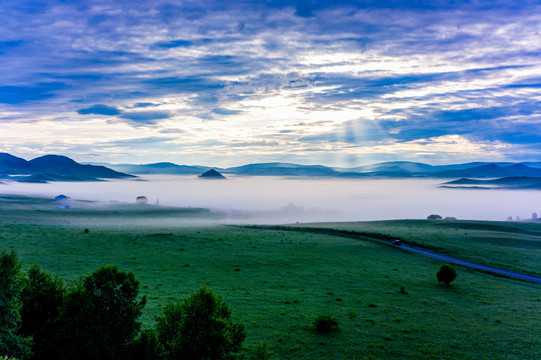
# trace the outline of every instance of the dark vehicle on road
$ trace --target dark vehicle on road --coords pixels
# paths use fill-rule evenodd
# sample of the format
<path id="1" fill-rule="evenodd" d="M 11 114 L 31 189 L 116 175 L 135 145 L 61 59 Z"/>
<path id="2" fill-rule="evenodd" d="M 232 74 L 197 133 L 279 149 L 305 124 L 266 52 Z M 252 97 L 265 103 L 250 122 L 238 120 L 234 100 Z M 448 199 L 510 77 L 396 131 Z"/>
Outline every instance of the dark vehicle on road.
<path id="1" fill-rule="evenodd" d="M 392 241 L 392 245 L 394 245 L 398 246 L 402 245 L 402 241 L 398 239 Z"/>

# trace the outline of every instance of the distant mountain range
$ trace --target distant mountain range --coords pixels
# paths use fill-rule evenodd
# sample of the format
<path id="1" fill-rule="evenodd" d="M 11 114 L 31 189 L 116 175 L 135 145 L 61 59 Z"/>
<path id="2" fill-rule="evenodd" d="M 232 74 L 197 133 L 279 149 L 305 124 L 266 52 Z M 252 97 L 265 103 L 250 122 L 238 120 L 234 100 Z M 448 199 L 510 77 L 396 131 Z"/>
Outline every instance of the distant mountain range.
<path id="1" fill-rule="evenodd" d="M 387 162 L 350 168 L 333 168 L 320 165 L 303 165 L 288 163 L 259 163 L 227 168 L 210 167 L 197 165 L 193 166 L 181 165 L 170 163 L 161 163 L 140 165 L 124 164 L 104 164 L 118 171 L 141 175 L 156 174 L 199 175 L 211 169 L 215 169 L 223 174 L 242 176 L 292 176 L 325 177 L 367 177 L 402 178 L 417 177 L 453 178 L 463 178 L 467 177 L 478 178 L 513 177 L 520 176 L 541 177 L 541 162 L 519 163 L 493 163 L 475 162 L 471 163 L 434 166 L 422 163 L 399 161 L 394 162 Z"/>
<path id="2" fill-rule="evenodd" d="M 525 188 L 537 189 L 541 187 L 541 162 L 503 163 L 474 162 L 461 164 L 441 165 L 436 166 L 422 163 L 404 161 L 386 162 L 349 168 L 333 168 L 320 165 L 305 165 L 275 162 L 250 164 L 236 167 L 222 168 L 197 165 L 180 165 L 168 162 L 148 164 L 80 164 L 65 156 L 47 155 L 28 161 L 6 153 L 0 153 L 0 179 L 35 182 L 62 181 L 88 181 L 105 179 L 131 178 L 135 175 L 189 175 L 198 176 L 212 169 L 228 176 L 277 176 L 300 177 L 355 178 L 427 178 L 460 179 L 455 182 L 444 183 L 444 187 L 468 187 L 477 186 Z"/>
<path id="3" fill-rule="evenodd" d="M 319 165 L 302 165 L 286 163 L 262 163 L 258 164 L 252 164 L 224 169 L 221 171 L 224 173 L 239 175 L 255 176 L 259 175 L 270 176 L 314 176 L 333 177 L 342 175 L 343 173 L 336 171 L 331 168 Z"/>
<path id="4" fill-rule="evenodd" d="M 105 164 L 106 166 L 111 167 L 118 171 L 131 174 L 146 175 L 154 174 L 175 175 L 199 175 L 211 169 L 211 167 L 201 166 L 195 166 L 179 165 L 168 162 L 161 162 L 159 163 L 145 164 L 141 165 L 131 164 Z"/>
<path id="5" fill-rule="evenodd" d="M 476 162 L 460 164 L 442 165 L 434 166 L 422 163 L 398 161 L 396 162 L 388 162 L 347 169 L 344 170 L 369 174 L 373 176 L 392 176 L 392 174 L 403 174 L 410 177 L 425 177 L 448 178 L 464 177 L 487 178 L 521 176 L 528 176 L 541 177 L 541 162 L 515 163 L 496 163 Z"/>
<path id="6" fill-rule="evenodd" d="M 6 153 L 0 153 L 0 178 L 13 180 L 23 182 L 33 182 L 42 183 L 52 181 L 96 181 L 102 179 L 112 179 L 131 178 L 135 176 L 113 170 L 104 166 L 88 165 L 80 164 L 69 158 L 64 156 L 54 155 L 46 155 L 29 161 Z"/>

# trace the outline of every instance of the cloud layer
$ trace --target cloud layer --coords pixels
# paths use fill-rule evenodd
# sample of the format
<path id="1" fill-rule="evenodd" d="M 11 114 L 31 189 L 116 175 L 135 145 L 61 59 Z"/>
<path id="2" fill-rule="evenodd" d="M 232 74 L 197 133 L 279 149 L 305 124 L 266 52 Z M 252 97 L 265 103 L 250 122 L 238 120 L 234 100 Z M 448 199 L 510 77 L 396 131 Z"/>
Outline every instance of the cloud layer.
<path id="1" fill-rule="evenodd" d="M 289 161 L 340 166 L 387 160 L 415 160 L 435 163 L 474 160 L 536 160 L 541 147 L 541 41 L 541 6 L 535 1 L 482 1 L 264 1 L 152 1 L 136 2 L 93 0 L 75 1 L 24 1 L 2 3 L 0 14 L 0 129 L 4 151 L 25 157 L 46 153 L 64 153 L 84 162 L 97 160 L 141 162 L 168 161 L 199 164 L 234 165 L 258 161 Z"/>

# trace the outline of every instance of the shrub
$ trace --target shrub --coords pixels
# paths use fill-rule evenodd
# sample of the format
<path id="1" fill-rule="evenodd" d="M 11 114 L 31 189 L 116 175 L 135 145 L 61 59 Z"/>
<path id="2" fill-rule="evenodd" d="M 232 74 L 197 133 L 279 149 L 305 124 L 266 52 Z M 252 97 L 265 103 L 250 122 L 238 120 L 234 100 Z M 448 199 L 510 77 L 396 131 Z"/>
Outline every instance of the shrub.
<path id="1" fill-rule="evenodd" d="M 269 352 L 268 347 L 266 343 L 262 343 L 260 344 L 252 347 L 244 348 L 243 353 L 239 360 L 270 360 L 272 359 L 272 355 L 270 351 Z"/>
<path id="2" fill-rule="evenodd" d="M 437 273 L 437 276 L 438 282 L 443 282 L 445 287 L 448 287 L 449 285 L 457 276 L 456 272 L 453 266 L 449 264 L 443 264 Z"/>
<path id="3" fill-rule="evenodd" d="M 158 336 L 165 349 L 166 359 L 181 359 L 185 360 L 208 359 L 233 359 L 239 352 L 246 335 L 244 325 L 233 321 L 231 317 L 233 311 L 223 300 L 223 298 L 207 287 L 202 287 L 190 296 L 180 301 L 176 301 L 169 304 L 164 308 L 163 315 L 156 317 Z"/>
<path id="4" fill-rule="evenodd" d="M 130 360 L 157 360 L 164 359 L 164 346 L 160 343 L 156 329 L 144 329 L 139 335 L 133 344 L 131 348 L 131 354 Z"/>
<path id="5" fill-rule="evenodd" d="M 53 276 L 49 273 L 41 270 L 38 265 L 33 265 L 27 272 L 21 296 L 22 303 L 21 316 L 22 322 L 21 333 L 26 336 L 32 336 L 34 343 L 33 351 L 34 349 L 33 359 L 48 359 L 53 358 L 57 351 L 55 343 L 56 326 L 56 322 L 63 304 L 63 298 L 65 289 L 62 280 Z"/>
<path id="6" fill-rule="evenodd" d="M 119 359 L 126 358 L 129 352 L 129 347 L 133 342 L 140 328 L 140 324 L 138 320 L 146 301 L 145 296 L 141 301 L 137 301 L 139 282 L 132 273 L 119 271 L 117 265 L 109 265 L 100 268 L 80 280 L 67 291 L 64 304 L 59 319 L 59 337 L 62 341 L 62 353 L 60 358 L 81 360 L 88 359 Z"/>
<path id="7" fill-rule="evenodd" d="M 22 278 L 20 274 L 21 267 L 21 263 L 15 251 L 8 252 L 4 250 L 0 254 L 0 354 L 9 355 L 9 357 L 16 357 L 20 359 L 25 359 L 29 357 L 31 353 L 31 338 L 25 337 L 18 334 L 21 322 L 20 311 L 21 307 L 20 296 L 22 288 Z"/>
<path id="8" fill-rule="evenodd" d="M 317 333 L 322 334 L 326 334 L 337 331 L 339 330 L 338 323 L 337 319 L 334 316 L 330 315 L 319 315 L 314 322 L 314 328 Z"/>

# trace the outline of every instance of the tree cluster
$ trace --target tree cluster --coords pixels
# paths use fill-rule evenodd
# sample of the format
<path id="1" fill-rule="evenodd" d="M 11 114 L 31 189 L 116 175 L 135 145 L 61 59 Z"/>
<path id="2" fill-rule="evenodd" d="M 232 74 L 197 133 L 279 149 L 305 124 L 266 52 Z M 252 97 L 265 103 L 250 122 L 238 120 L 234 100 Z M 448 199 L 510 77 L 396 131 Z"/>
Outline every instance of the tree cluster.
<path id="1" fill-rule="evenodd" d="M 21 273 L 21 263 L 14 251 L 9 252 L 3 251 L 0 256 L 0 355 L 21 360 L 30 359 L 73 359 L 88 360 L 92 359 L 131 360 L 156 359 L 170 360 L 183 359 L 234 359 L 239 355 L 246 335 L 243 324 L 233 321 L 231 308 L 211 289 L 203 287 L 189 297 L 168 304 L 161 315 L 156 318 L 157 328 L 142 329 L 139 319 L 146 302 L 146 297 L 139 297 L 139 282 L 132 273 L 119 270 L 116 265 L 104 266 L 66 286 L 62 280 L 36 266 L 31 267 L 25 274 Z"/>

